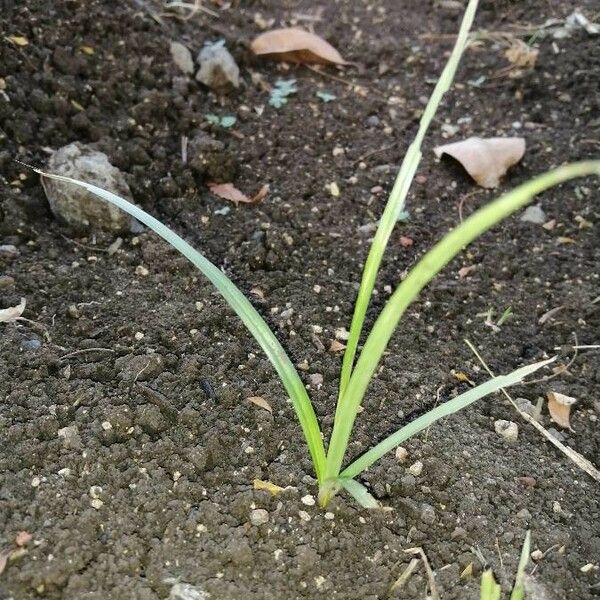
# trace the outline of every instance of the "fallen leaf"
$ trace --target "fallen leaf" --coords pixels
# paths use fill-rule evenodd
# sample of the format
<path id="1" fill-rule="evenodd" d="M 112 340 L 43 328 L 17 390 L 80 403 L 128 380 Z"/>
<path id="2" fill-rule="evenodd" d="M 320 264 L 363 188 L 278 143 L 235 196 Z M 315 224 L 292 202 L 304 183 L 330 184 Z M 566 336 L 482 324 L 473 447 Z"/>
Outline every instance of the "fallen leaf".
<path id="1" fill-rule="evenodd" d="M 463 372 L 461 371 L 457 371 L 459 372 L 454 372 L 453 374 L 455 378 L 456 379 L 461 382 L 466 382 L 470 384 L 471 386 L 475 386 L 474 382 Z"/>
<path id="2" fill-rule="evenodd" d="M 551 220 L 547 222 L 542 225 L 543 228 L 549 231 L 551 231 L 555 228 L 556 224 L 556 220 L 555 219 L 551 219 Z"/>
<path id="3" fill-rule="evenodd" d="M 404 236 L 400 236 L 400 243 L 402 247 L 407 248 L 412 246 L 414 242 L 412 238 Z"/>
<path id="4" fill-rule="evenodd" d="M 24 546 L 30 542 L 33 536 L 29 532 L 25 531 L 22 531 L 18 532 L 15 538 L 15 544 L 20 547 Z"/>
<path id="5" fill-rule="evenodd" d="M 329 350 L 331 352 L 339 352 L 345 349 L 345 345 L 336 340 L 332 340 Z"/>
<path id="6" fill-rule="evenodd" d="M 260 202 L 265 199 L 269 192 L 270 188 L 269 184 L 264 184 L 260 189 L 250 200 L 251 205 L 252 204 L 256 204 Z"/>
<path id="7" fill-rule="evenodd" d="M 570 423 L 570 411 L 573 404 L 577 401 L 576 399 L 557 392 L 553 392 L 547 392 L 548 404 L 548 410 L 553 421 L 561 427 L 572 430 Z"/>
<path id="8" fill-rule="evenodd" d="M 19 46 L 23 47 L 28 45 L 29 43 L 26 37 L 22 36 L 8 36 L 6 39 L 18 46 Z"/>
<path id="9" fill-rule="evenodd" d="M 476 269 L 476 265 L 471 265 L 469 266 L 465 266 L 460 269 L 459 268 L 458 274 L 460 278 L 464 278 L 468 275 L 474 270 Z"/>
<path id="10" fill-rule="evenodd" d="M 533 48 L 522 41 L 517 39 L 515 39 L 510 47 L 505 51 L 505 56 L 512 66 L 519 68 L 533 68 L 535 65 L 539 54 L 539 50 Z"/>
<path id="11" fill-rule="evenodd" d="M 516 137 L 508 138 L 484 138 L 472 137 L 465 140 L 436 147 L 434 151 L 438 159 L 445 153 L 459 162 L 480 187 L 491 188 L 498 186 L 501 178 L 509 168 L 521 160 L 525 151 L 525 139 Z"/>
<path id="12" fill-rule="evenodd" d="M 2 574 L 5 569 L 8 560 L 12 553 L 12 548 L 6 548 L 2 550 L 0 550 L 0 574 Z"/>
<path id="13" fill-rule="evenodd" d="M 26 304 L 26 299 L 22 297 L 19 305 L 0 310 L 0 323 L 5 322 L 13 322 L 20 318 L 25 308 Z"/>
<path id="14" fill-rule="evenodd" d="M 341 65 L 348 64 L 334 47 L 317 35 L 298 28 L 282 28 L 263 33 L 253 40 L 250 47 L 256 55 L 265 56 L 286 62 L 320 64 L 337 64 Z"/>
<path id="15" fill-rule="evenodd" d="M 174 41 L 170 45 L 170 50 L 171 56 L 175 64 L 183 73 L 190 74 L 194 72 L 194 62 L 190 50 L 184 45 L 178 42 Z"/>
<path id="16" fill-rule="evenodd" d="M 259 396 L 252 396 L 254 397 L 249 397 L 247 400 L 252 403 L 266 410 L 271 413 L 273 412 L 271 406 L 263 397 Z"/>
<path id="17" fill-rule="evenodd" d="M 285 490 L 285 488 L 272 483 L 268 481 L 259 480 L 258 478 L 253 481 L 253 487 L 257 490 L 263 490 L 267 491 L 271 493 L 271 495 L 275 496 L 279 494 Z"/>

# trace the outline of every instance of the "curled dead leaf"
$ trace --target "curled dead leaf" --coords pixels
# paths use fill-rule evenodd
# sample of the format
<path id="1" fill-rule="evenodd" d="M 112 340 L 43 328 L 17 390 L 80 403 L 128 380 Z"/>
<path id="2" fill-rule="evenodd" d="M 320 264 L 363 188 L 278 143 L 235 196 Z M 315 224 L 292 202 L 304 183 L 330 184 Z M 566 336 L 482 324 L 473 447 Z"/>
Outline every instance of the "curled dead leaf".
<path id="1" fill-rule="evenodd" d="M 264 184 L 254 196 L 249 197 L 238 189 L 231 183 L 209 183 L 208 186 L 211 192 L 221 198 L 232 201 L 236 205 L 240 203 L 249 204 L 258 204 L 266 197 L 269 191 L 269 184 Z"/>
<path id="2" fill-rule="evenodd" d="M 334 47 L 317 35 L 298 28 L 282 28 L 263 33 L 253 40 L 250 47 L 256 55 L 265 56 L 279 60 L 288 62 L 308 64 L 334 64 L 343 65 L 348 64 Z"/>
<path id="3" fill-rule="evenodd" d="M 15 544 L 20 547 L 27 545 L 31 540 L 33 536 L 29 532 L 25 531 L 22 531 L 18 532 L 15 538 Z"/>
<path id="4" fill-rule="evenodd" d="M 522 41 L 523 40 L 514 39 L 512 45 L 505 51 L 505 56 L 512 66 L 519 68 L 533 68 L 535 65 L 539 54 L 539 50 L 533 48 Z"/>
<path id="5" fill-rule="evenodd" d="M 254 397 L 249 397 L 247 400 L 257 406 L 266 410 L 272 414 L 272 408 L 268 401 L 266 401 L 263 397 L 259 396 L 252 396 Z"/>
<path id="6" fill-rule="evenodd" d="M 339 352 L 345 349 L 346 347 L 345 345 L 340 342 L 336 340 L 332 340 L 329 350 L 331 352 Z"/>
<path id="7" fill-rule="evenodd" d="M 22 297 L 19 305 L 0 310 L 0 323 L 5 322 L 5 323 L 17 321 L 16 320 L 21 317 L 26 305 L 26 299 Z"/>
<path id="8" fill-rule="evenodd" d="M 566 429 L 572 429 L 570 425 L 570 414 L 571 408 L 576 401 L 576 399 L 557 392 L 547 392 L 548 404 L 548 409 L 552 420 L 560 426 Z"/>
<path id="9" fill-rule="evenodd" d="M 253 482 L 254 489 L 259 490 L 263 490 L 268 491 L 271 495 L 275 496 L 284 491 L 286 489 L 268 481 L 258 480 L 260 479 L 255 479 Z"/>
<path id="10" fill-rule="evenodd" d="M 487 188 L 492 188 L 498 186 L 501 178 L 510 167 L 518 163 L 523 157 L 525 150 L 525 139 L 520 137 L 502 138 L 484 138 L 472 137 L 465 140 L 436 147 L 434 151 L 438 159 L 445 153 L 461 163 L 461 164 L 478 185 Z"/>

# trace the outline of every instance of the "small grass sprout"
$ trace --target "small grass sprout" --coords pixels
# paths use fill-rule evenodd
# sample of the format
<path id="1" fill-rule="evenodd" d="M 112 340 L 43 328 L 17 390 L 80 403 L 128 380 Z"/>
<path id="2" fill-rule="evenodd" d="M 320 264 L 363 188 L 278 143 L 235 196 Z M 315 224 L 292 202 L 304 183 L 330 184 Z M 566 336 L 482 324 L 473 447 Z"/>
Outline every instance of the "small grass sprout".
<path id="1" fill-rule="evenodd" d="M 465 408 L 477 400 L 500 389 L 516 384 L 554 359 L 547 360 L 521 367 L 506 375 L 497 376 L 443 403 L 399 429 L 350 462 L 346 462 L 346 453 L 354 424 L 366 391 L 392 336 L 404 313 L 420 292 L 443 268 L 469 244 L 500 221 L 526 205 L 538 194 L 569 179 L 593 174 L 600 175 L 600 161 L 580 162 L 556 168 L 521 185 L 480 209 L 446 235 L 415 264 L 387 301 L 365 339 L 362 351 L 358 352 L 366 314 L 384 252 L 395 224 L 405 211 L 405 200 L 421 157 L 421 144 L 443 95 L 451 84 L 460 58 L 464 50 L 477 5 L 477 0 L 469 0 L 453 51 L 425 109 L 414 141 L 409 147 L 377 229 L 365 264 L 340 374 L 339 391 L 331 435 L 326 446 L 315 412 L 305 386 L 291 360 L 271 329 L 246 297 L 221 270 L 164 224 L 141 209 L 120 197 L 91 184 L 37 170 L 43 176 L 77 185 L 125 211 L 158 234 L 194 264 L 221 294 L 254 337 L 274 367 L 292 403 L 308 446 L 318 483 L 320 505 L 325 507 L 339 490 L 345 490 L 364 507 L 374 508 L 379 504 L 357 477 L 387 453 L 440 419 Z M 295 81 L 279 83 L 279 89 L 287 90 L 281 97 L 295 92 Z"/>
<path id="2" fill-rule="evenodd" d="M 524 590 L 525 569 L 529 560 L 531 536 L 528 530 L 523 544 L 514 585 L 511 592 L 510 600 L 524 600 L 525 588 Z M 484 571 L 481 578 L 480 589 L 480 600 L 500 600 L 502 591 L 500 586 L 496 581 L 492 569 L 488 567 Z"/>

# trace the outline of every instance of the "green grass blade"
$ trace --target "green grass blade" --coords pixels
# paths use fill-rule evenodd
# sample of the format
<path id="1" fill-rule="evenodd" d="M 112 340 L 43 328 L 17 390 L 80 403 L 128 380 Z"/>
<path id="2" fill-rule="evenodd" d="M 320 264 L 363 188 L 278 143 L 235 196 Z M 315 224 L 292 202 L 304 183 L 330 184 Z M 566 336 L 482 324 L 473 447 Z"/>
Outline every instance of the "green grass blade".
<path id="1" fill-rule="evenodd" d="M 507 375 L 497 376 L 438 406 L 412 421 L 382 441 L 364 454 L 342 471 L 339 478 L 354 478 L 388 452 L 394 449 L 406 440 L 432 425 L 437 421 L 467 407 L 475 401 L 500 389 L 519 383 L 525 377 L 555 360 L 553 358 L 519 368 Z"/>
<path id="2" fill-rule="evenodd" d="M 312 405 L 305 388 L 294 366 L 281 345 L 264 320 L 244 295 L 222 271 L 173 231 L 137 206 L 118 196 L 94 185 L 70 178 L 46 173 L 35 169 L 43 177 L 65 182 L 84 188 L 93 194 L 123 210 L 151 229 L 164 239 L 198 268 L 217 289 L 235 312 L 259 344 L 276 370 L 292 402 L 308 445 L 318 480 L 322 480 L 325 462 L 324 447 L 318 422 Z"/>
<path id="3" fill-rule="evenodd" d="M 500 600 L 501 596 L 501 587 L 495 580 L 492 570 L 488 567 L 482 575 L 480 589 L 480 600 Z"/>
<path id="4" fill-rule="evenodd" d="M 422 290 L 462 249 L 500 221 L 527 204 L 538 194 L 547 189 L 573 178 L 594 174 L 600 175 L 600 161 L 587 161 L 559 167 L 523 184 L 480 209 L 449 233 L 420 259 L 387 302 L 370 332 L 347 387 L 344 399 L 337 409 L 331 440 L 328 449 L 325 479 L 336 479 L 339 474 L 353 425 L 364 394 L 394 331 L 406 309 Z"/>
<path id="5" fill-rule="evenodd" d="M 370 494 L 365 486 L 359 482 L 353 479 L 340 479 L 340 484 L 363 508 L 372 509 L 376 509 L 380 508 L 379 502 Z"/>
<path id="6" fill-rule="evenodd" d="M 529 561 L 531 537 L 530 531 L 527 531 L 522 549 L 514 586 L 509 600 L 523 600 L 524 596 L 524 583 L 525 569 Z"/>
<path id="7" fill-rule="evenodd" d="M 406 153 L 372 243 L 364 269 L 352 319 L 348 341 L 343 360 L 339 390 L 339 402 L 343 402 L 343 398 L 350 379 L 356 353 L 366 314 L 384 252 L 393 229 L 402 210 L 415 173 L 421 158 L 421 146 L 430 124 L 436 113 L 443 96 L 452 84 L 459 62 L 468 41 L 468 35 L 476 12 L 478 0 L 470 0 L 464 14 L 455 45 L 444 69 L 434 89 L 422 116 L 416 136 Z"/>

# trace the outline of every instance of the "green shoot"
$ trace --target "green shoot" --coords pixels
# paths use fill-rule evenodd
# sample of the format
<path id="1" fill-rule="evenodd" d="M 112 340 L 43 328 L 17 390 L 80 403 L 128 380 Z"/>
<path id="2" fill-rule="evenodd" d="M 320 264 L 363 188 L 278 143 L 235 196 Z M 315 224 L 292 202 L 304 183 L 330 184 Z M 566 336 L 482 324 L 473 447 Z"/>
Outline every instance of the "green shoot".
<path id="1" fill-rule="evenodd" d="M 480 398 L 502 388 L 519 383 L 524 377 L 549 363 L 552 359 L 520 368 L 507 375 L 496 377 L 444 403 L 395 432 L 343 468 L 344 461 L 354 423 L 365 393 L 392 336 L 404 313 L 425 286 L 465 247 L 499 222 L 527 204 L 539 193 L 573 178 L 600 173 L 600 161 L 582 162 L 559 167 L 523 184 L 476 212 L 444 237 L 420 259 L 391 296 L 376 320 L 358 357 L 357 351 L 367 309 L 384 252 L 394 225 L 405 212 L 404 206 L 408 191 L 421 157 L 421 144 L 444 93 L 450 86 L 460 58 L 464 50 L 477 5 L 477 0 L 469 0 L 454 49 L 422 117 L 416 137 L 410 146 L 386 206 L 365 265 L 340 376 L 340 387 L 331 436 L 326 454 L 319 425 L 308 394 L 292 362 L 272 331 L 250 302 L 224 273 L 179 236 L 155 218 L 117 195 L 85 182 L 36 170 L 42 176 L 76 185 L 125 211 L 158 234 L 195 265 L 215 286 L 257 341 L 274 367 L 290 398 L 305 437 L 313 463 L 319 486 L 319 500 L 325 507 L 339 489 L 345 489 L 362 506 L 372 508 L 379 504 L 355 477 L 398 445 L 439 420 L 468 406 Z M 274 107 L 279 107 L 287 102 L 287 97 L 296 92 L 295 80 L 277 82 Z M 500 319 L 509 317 L 507 311 Z"/>
<path id="2" fill-rule="evenodd" d="M 514 586 L 510 596 L 510 600 L 524 600 L 524 581 L 525 569 L 529 560 L 530 546 L 530 532 L 528 531 L 525 538 L 521 553 Z M 500 600 L 501 596 L 501 587 L 495 580 L 492 570 L 488 566 L 482 574 L 480 588 L 480 600 Z"/>
<path id="3" fill-rule="evenodd" d="M 209 280 L 221 294 L 259 344 L 276 370 L 291 400 L 307 442 L 318 480 L 322 481 L 325 459 L 325 453 L 319 425 L 307 392 L 292 362 L 281 345 L 264 320 L 244 295 L 226 275 L 205 257 L 174 232 L 159 221 L 138 207 L 117 195 L 91 184 L 66 177 L 44 173 L 35 169 L 44 177 L 69 183 L 83 188 L 102 199 L 120 208 L 154 231 L 196 266 Z"/>
<path id="4" fill-rule="evenodd" d="M 384 252 L 394 227 L 398 220 L 405 215 L 404 207 L 407 195 L 421 158 L 421 145 L 445 92 L 450 88 L 461 57 L 467 44 L 469 31 L 475 16 L 478 0 L 470 0 L 463 18 L 454 48 L 423 113 L 415 139 L 409 147 L 398 174 L 375 235 L 366 261 L 356 302 L 340 376 L 338 407 L 343 402 L 354 364 L 355 357 L 366 314 Z"/>

